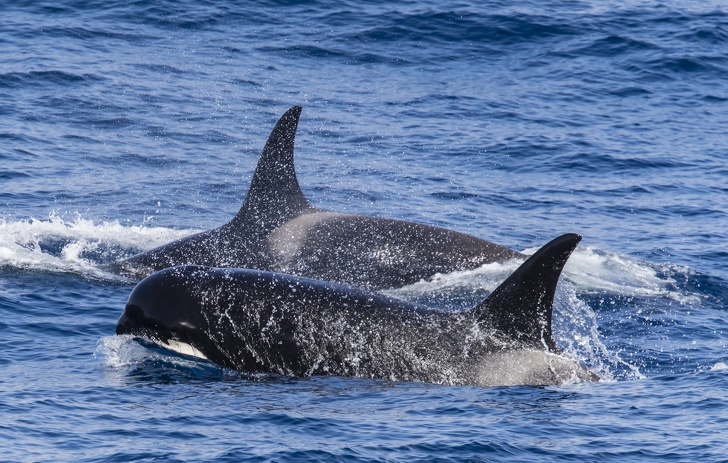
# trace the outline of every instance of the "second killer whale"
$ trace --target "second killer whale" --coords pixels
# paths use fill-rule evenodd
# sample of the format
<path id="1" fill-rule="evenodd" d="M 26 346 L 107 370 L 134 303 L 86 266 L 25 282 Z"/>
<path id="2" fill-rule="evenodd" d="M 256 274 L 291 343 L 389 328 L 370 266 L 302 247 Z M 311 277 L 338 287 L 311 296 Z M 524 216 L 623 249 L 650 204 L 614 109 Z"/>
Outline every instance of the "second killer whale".
<path id="1" fill-rule="evenodd" d="M 553 301 L 560 274 L 568 258 L 580 240 L 578 235 L 568 234 L 552 240 L 529 258 L 478 306 L 469 311 L 454 313 L 416 305 L 358 288 L 283 274 L 247 269 L 220 269 L 197 266 L 187 266 L 165 269 L 142 280 L 132 292 L 116 327 L 116 334 L 142 337 L 179 352 L 204 358 L 229 368 L 249 372 L 264 372 L 296 377 L 331 375 L 400 381 L 421 381 L 455 385 L 503 386 L 508 385 L 545 385 L 598 380 L 597 376 L 560 352 L 552 336 Z"/>
<path id="2" fill-rule="evenodd" d="M 111 269 L 129 277 L 139 279 L 164 268 L 185 265 L 259 269 L 291 274 L 371 289 L 397 288 L 428 279 L 436 274 L 476 268 L 484 264 L 525 257 L 519 253 L 508 248 L 476 237 L 448 229 L 406 221 L 330 211 L 315 207 L 308 202 L 300 188 L 294 167 L 294 142 L 302 107 L 294 106 L 282 116 L 270 134 L 255 171 L 244 204 L 232 220 L 219 228 L 195 234 L 111 264 Z"/>

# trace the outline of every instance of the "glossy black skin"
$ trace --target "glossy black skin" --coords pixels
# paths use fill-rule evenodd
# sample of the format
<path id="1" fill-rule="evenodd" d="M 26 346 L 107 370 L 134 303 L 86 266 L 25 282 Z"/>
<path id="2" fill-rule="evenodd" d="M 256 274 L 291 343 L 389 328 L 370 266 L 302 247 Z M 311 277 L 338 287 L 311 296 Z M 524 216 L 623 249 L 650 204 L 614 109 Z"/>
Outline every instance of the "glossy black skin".
<path id="1" fill-rule="evenodd" d="M 464 313 L 448 313 L 387 297 L 361 289 L 278 273 L 241 269 L 225 269 L 189 266 L 166 269 L 145 279 L 135 288 L 117 325 L 117 333 L 145 337 L 167 345 L 172 341 L 192 346 L 213 362 L 241 371 L 278 373 L 292 376 L 335 375 L 459 384 L 482 384 L 479 367 L 491 354 L 518 351 L 558 352 L 551 335 L 552 302 L 561 269 L 579 240 L 578 235 L 565 235 L 550 242 L 530 258 L 479 306 Z M 558 382 L 538 377 L 533 383 Z M 588 373 L 574 366 L 584 378 L 590 378 Z"/>
<path id="2" fill-rule="evenodd" d="M 328 374 L 374 377 L 386 377 L 391 370 L 404 380 L 421 374 L 412 363 L 389 357 L 385 352 L 413 350 L 426 359 L 433 346 L 449 346 L 455 343 L 446 332 L 443 337 L 441 328 L 449 322 L 444 313 L 415 306 L 361 290 L 278 273 L 239 269 L 216 269 L 192 266 L 164 270 L 145 279 L 134 291 L 117 326 L 117 333 L 141 336 L 168 343 L 170 339 L 193 346 L 213 362 L 238 370 L 254 372 L 271 372 L 294 376 L 304 376 Z M 411 343 L 413 330 L 418 333 L 417 343 L 427 340 L 426 349 Z M 394 339 L 398 340 L 398 348 L 382 346 Z"/>
<path id="3" fill-rule="evenodd" d="M 311 278 L 374 289 L 401 287 L 431 277 L 436 274 L 476 268 L 487 263 L 504 261 L 525 256 L 508 248 L 452 230 L 404 221 L 328 211 L 314 207 L 304 197 L 297 180 L 293 160 L 294 141 L 301 108 L 293 107 L 283 115 L 269 137 L 253 177 L 245 202 L 234 219 L 219 228 L 190 236 L 112 264 L 111 269 L 133 278 L 141 278 L 164 268 L 185 265 L 200 265 L 216 267 L 251 268 L 294 274 Z"/>

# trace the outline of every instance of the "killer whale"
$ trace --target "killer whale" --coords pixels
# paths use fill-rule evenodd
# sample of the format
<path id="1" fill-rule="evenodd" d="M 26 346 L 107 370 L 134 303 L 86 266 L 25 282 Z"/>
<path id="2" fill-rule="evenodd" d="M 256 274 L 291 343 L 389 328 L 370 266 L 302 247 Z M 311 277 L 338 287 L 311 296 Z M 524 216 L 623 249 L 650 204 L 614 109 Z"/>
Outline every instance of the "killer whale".
<path id="1" fill-rule="evenodd" d="M 134 288 L 116 327 L 116 334 L 143 337 L 180 352 L 204 358 L 229 368 L 251 372 L 266 372 L 298 377 L 332 375 L 452 384 L 494 385 L 545 385 L 599 379 L 578 363 L 562 355 L 553 340 L 551 323 L 553 300 L 561 270 L 580 239 L 579 235 L 569 234 L 552 240 L 529 258 L 479 305 L 468 312 L 450 313 L 416 305 L 362 289 L 290 275 L 257 270 L 185 266 L 166 269 L 147 277 Z"/>
<path id="2" fill-rule="evenodd" d="M 372 289 L 397 288 L 428 278 L 436 274 L 476 268 L 483 264 L 525 257 L 516 251 L 469 235 L 438 227 L 398 220 L 334 212 L 312 206 L 301 191 L 296 175 L 293 156 L 295 136 L 302 108 L 294 105 L 281 117 L 269 136 L 253 176 L 246 199 L 236 216 L 228 223 L 218 228 L 190 236 L 111 264 L 110 269 L 129 277 L 139 279 L 164 268 L 185 265 L 200 265 L 218 267 L 251 268 L 286 273 Z"/>

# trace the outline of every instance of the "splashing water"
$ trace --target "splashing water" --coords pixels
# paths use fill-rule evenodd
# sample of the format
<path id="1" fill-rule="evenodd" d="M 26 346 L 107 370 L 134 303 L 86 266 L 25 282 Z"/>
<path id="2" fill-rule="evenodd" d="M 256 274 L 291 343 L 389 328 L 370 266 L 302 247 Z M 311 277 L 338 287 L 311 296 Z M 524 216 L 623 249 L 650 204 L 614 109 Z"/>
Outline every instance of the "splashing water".
<path id="1" fill-rule="evenodd" d="M 91 278 L 116 280 L 118 278 L 98 266 L 166 243 L 196 232 L 196 230 L 175 230 L 167 228 L 142 226 L 125 226 L 116 221 L 97 224 L 78 215 L 71 221 L 67 221 L 54 212 L 46 219 L 41 220 L 33 218 L 22 221 L 10 221 L 0 218 L 0 266 L 11 267 L 28 270 L 80 274 Z"/>

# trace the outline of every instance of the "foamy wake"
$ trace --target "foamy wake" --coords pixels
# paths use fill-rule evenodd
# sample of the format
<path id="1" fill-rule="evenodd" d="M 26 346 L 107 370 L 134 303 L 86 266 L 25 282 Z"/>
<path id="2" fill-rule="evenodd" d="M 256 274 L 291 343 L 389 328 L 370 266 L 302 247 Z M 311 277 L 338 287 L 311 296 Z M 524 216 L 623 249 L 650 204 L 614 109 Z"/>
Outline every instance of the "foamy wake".
<path id="1" fill-rule="evenodd" d="M 710 368 L 710 371 L 727 371 L 728 369 L 728 365 L 722 362 L 719 362 L 715 364 Z"/>
<path id="2" fill-rule="evenodd" d="M 97 343 L 96 349 L 94 353 L 94 358 L 105 368 L 116 370 L 127 370 L 151 359 L 154 355 L 152 351 L 146 348 L 135 340 L 132 336 L 124 335 L 118 335 L 116 336 L 106 336 L 101 338 Z M 158 354 L 161 360 L 162 356 Z"/>
<path id="3" fill-rule="evenodd" d="M 117 221 L 96 223 L 78 216 L 71 220 L 65 220 L 53 212 L 47 219 L 35 219 L 12 221 L 0 218 L 0 266 L 49 272 L 74 273 L 93 278 L 108 279 L 117 279 L 114 275 L 104 271 L 100 265 L 158 246 L 196 232 L 198 230 L 175 230 L 167 228 L 144 226 L 125 226 Z"/>
<path id="4" fill-rule="evenodd" d="M 669 298 L 681 303 L 697 303 L 700 299 L 697 295 L 682 293 L 676 290 L 679 285 L 675 279 L 668 275 L 686 275 L 693 272 L 688 268 L 672 264 L 659 264 L 644 262 L 625 256 L 588 247 L 579 247 L 570 257 L 563 271 L 562 278 L 570 283 L 578 294 L 630 297 L 661 298 Z M 395 290 L 390 293 L 405 298 L 423 292 L 439 293 L 444 292 L 471 292 L 479 290 L 492 291 L 520 266 L 524 261 L 515 259 L 507 262 L 486 264 L 476 269 L 436 275 L 429 281 L 422 281 L 401 289 Z M 522 251 L 527 255 L 533 254 L 537 248 Z"/>
<path id="5" fill-rule="evenodd" d="M 564 270 L 564 278 L 573 284 L 578 294 L 595 294 L 616 295 L 626 297 L 668 298 L 680 303 L 697 303 L 700 299 L 697 295 L 677 292 L 678 284 L 673 275 L 688 275 L 693 272 L 689 268 L 673 264 L 660 264 L 643 262 L 626 256 L 604 251 L 591 247 L 584 247 L 576 250 L 567 263 Z"/>

